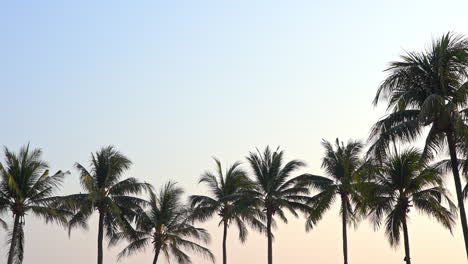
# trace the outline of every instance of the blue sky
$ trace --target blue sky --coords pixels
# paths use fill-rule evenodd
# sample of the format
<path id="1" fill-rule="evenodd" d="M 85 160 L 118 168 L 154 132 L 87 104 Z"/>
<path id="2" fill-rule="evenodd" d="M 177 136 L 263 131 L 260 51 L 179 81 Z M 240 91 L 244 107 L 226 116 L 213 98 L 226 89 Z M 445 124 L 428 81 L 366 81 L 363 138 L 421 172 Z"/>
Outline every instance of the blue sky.
<path id="1" fill-rule="evenodd" d="M 320 173 L 321 139 L 366 139 L 370 127 L 383 113 L 383 109 L 372 107 L 371 102 L 386 65 L 405 50 L 422 50 L 435 37 L 450 30 L 466 34 L 468 1 L 255 1 L 4 1 L 0 3 L 0 93 L 2 105 L 0 143 L 14 149 L 27 142 L 42 148 L 53 169 L 70 169 L 72 174 L 64 185 L 63 193 L 79 191 L 76 172 L 71 169 L 74 162 L 88 163 L 89 153 L 104 145 L 113 144 L 135 161 L 129 175 L 139 177 L 158 186 L 170 178 L 176 180 L 190 193 L 205 190 L 196 184 L 199 174 L 212 166 L 211 156 L 216 156 L 228 164 L 243 159 L 251 149 L 267 145 L 282 146 L 289 158 L 300 158 L 308 163 L 307 171 Z M 95 233 L 93 229 L 69 239 L 58 227 L 46 227 L 32 218 L 28 223 L 26 263 L 61 263 L 67 256 L 75 254 L 76 258 L 67 260 L 68 264 L 87 263 L 95 258 Z M 276 247 L 278 264 L 293 259 L 301 263 L 311 257 L 300 249 L 317 248 L 317 263 L 337 263 L 341 252 L 337 210 L 330 212 L 316 231 L 305 236 L 301 219 L 279 229 Z M 431 221 L 417 216 L 414 220 L 415 258 L 422 263 L 441 263 L 429 250 L 437 242 L 444 241 L 453 264 L 464 263 L 461 236 L 454 237 Z M 365 224 L 349 236 L 361 242 L 351 246 L 351 260 L 363 264 L 367 253 L 363 246 L 371 239 L 380 246 L 373 251 L 378 256 L 386 256 L 382 263 L 394 263 L 401 260 L 402 253 L 389 248 L 381 232 L 375 233 Z M 233 234 L 231 241 L 237 253 L 231 263 L 263 261 L 264 238 L 254 235 L 245 247 L 238 246 Z M 219 231 L 213 223 L 207 223 L 214 237 L 211 247 L 219 257 Z M 428 227 L 436 234 L 433 243 L 416 243 L 430 240 L 423 233 Z M 148 254 L 122 261 L 123 264 L 148 260 Z M 107 252 L 106 263 L 114 263 L 115 249 Z M 38 243 L 47 232 L 54 232 L 39 248 Z M 300 246 L 288 248 L 294 238 Z M 54 262 L 49 262 L 51 253 L 57 254 Z"/>

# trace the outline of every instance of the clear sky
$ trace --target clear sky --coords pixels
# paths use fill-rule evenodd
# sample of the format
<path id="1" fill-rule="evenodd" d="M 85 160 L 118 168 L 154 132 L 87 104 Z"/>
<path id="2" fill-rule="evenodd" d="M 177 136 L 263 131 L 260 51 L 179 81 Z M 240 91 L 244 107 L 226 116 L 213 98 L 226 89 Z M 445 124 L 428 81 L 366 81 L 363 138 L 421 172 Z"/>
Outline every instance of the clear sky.
<path id="1" fill-rule="evenodd" d="M 206 169 L 213 168 L 212 156 L 217 156 L 226 164 L 241 160 L 256 147 L 281 145 L 289 158 L 298 158 L 307 162 L 306 172 L 321 173 L 321 139 L 366 139 L 371 125 L 384 113 L 382 108 L 373 109 L 371 102 L 386 65 L 405 50 L 421 50 L 435 37 L 450 30 L 467 34 L 468 0 L 382 1 L 250 0 L 124 1 L 0 1 L 0 76 L 1 118 L 0 143 L 16 150 L 29 141 L 36 147 L 41 147 L 52 169 L 72 170 L 61 193 L 79 192 L 78 175 L 72 168 L 74 162 L 87 163 L 91 152 L 111 143 L 132 159 L 134 166 L 127 176 L 135 176 L 158 186 L 170 179 L 178 181 L 188 193 L 202 193 L 205 189 L 197 184 L 198 177 Z M 332 264 L 341 262 L 341 230 L 338 209 L 334 207 L 312 232 L 305 233 L 303 219 L 292 219 L 288 225 L 280 225 L 275 234 L 274 255 L 275 263 L 309 263 Z M 25 264 L 81 264 L 95 262 L 97 236 L 95 218 L 89 231 L 75 231 L 69 239 L 65 231 L 28 217 L 26 221 L 26 247 Z M 430 219 L 412 214 L 410 232 L 413 259 L 418 263 L 435 264 L 443 263 L 458 264 L 466 263 L 460 226 L 452 235 Z M 364 221 L 349 237 L 350 263 L 403 263 L 403 248 L 391 249 L 381 230 L 376 232 Z M 240 245 L 232 228 L 229 240 L 229 263 L 266 263 L 266 239 L 252 232 L 246 245 Z M 214 221 L 202 225 L 210 229 L 213 239 L 210 247 L 221 260 L 221 232 Z M 123 260 L 125 264 L 151 262 L 149 249 L 147 253 Z M 115 255 L 123 245 L 105 251 L 105 264 L 116 264 Z M 0 231 L 0 245 L 6 244 L 5 232 Z M 0 256 L 7 253 L 2 245 Z M 205 263 L 195 258 L 195 263 Z"/>

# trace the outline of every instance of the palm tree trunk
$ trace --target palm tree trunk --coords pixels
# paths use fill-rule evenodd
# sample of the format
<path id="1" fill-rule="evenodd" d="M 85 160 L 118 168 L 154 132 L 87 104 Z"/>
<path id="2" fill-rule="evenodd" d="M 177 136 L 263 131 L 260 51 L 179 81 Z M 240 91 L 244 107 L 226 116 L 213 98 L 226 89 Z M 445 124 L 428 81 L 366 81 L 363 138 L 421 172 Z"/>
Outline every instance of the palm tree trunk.
<path id="1" fill-rule="evenodd" d="M 18 229 L 20 224 L 20 216 L 17 214 L 15 214 L 14 223 L 13 229 L 11 242 L 10 247 L 7 264 L 13 264 L 15 253 L 16 246 L 18 233 Z"/>
<path id="2" fill-rule="evenodd" d="M 345 204 L 343 204 L 342 217 L 342 226 L 343 244 L 343 250 L 344 264 L 348 264 L 348 255 L 347 236 L 347 209 Z"/>
<path id="3" fill-rule="evenodd" d="M 154 259 L 153 260 L 153 264 L 156 264 L 160 253 L 161 246 L 157 245 L 159 246 L 156 246 Z"/>
<path id="4" fill-rule="evenodd" d="M 227 220 L 224 220 L 224 224 L 223 239 L 223 264 L 227 264 L 227 235 L 228 225 Z"/>
<path id="5" fill-rule="evenodd" d="M 404 238 L 405 254 L 405 258 L 406 264 L 411 264 L 410 250 L 409 241 L 408 229 L 407 227 L 406 218 L 404 218 L 403 221 L 403 228 Z"/>
<path id="6" fill-rule="evenodd" d="M 98 234 L 98 246 L 97 263 L 99 264 L 103 264 L 103 246 L 104 220 L 104 214 L 100 212 L 99 213 Z"/>
<path id="7" fill-rule="evenodd" d="M 454 179 L 456 192 L 457 196 L 458 206 L 460 213 L 461 222 L 463 233 L 466 253 L 468 259 L 468 232 L 467 219 L 464 204 L 464 199 L 462 191 L 462 187 L 460 178 L 458 161 L 455 142 L 453 132 L 448 132 L 450 133 L 446 133 L 450 154 L 451 161 L 451 165 Z"/>
<path id="8" fill-rule="evenodd" d="M 272 264 L 273 262 L 272 258 L 273 260 L 272 243 L 272 233 L 271 229 L 272 221 L 272 213 L 267 208 L 267 234 L 268 252 L 268 264 Z"/>

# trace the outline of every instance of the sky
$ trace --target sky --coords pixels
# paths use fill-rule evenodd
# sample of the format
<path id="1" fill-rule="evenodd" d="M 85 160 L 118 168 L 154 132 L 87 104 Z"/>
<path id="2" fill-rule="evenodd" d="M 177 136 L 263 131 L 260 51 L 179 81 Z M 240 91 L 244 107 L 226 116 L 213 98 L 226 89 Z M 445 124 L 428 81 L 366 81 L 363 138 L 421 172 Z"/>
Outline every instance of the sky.
<path id="1" fill-rule="evenodd" d="M 89 164 L 90 153 L 112 143 L 135 163 L 127 174 L 151 183 L 157 188 L 169 180 L 177 181 L 188 195 L 206 193 L 206 187 L 196 184 L 202 171 L 214 168 L 213 156 L 219 157 L 226 166 L 240 159 L 246 169 L 245 156 L 257 147 L 282 146 L 288 159 L 301 159 L 309 165 L 302 172 L 321 174 L 322 139 L 367 139 L 371 125 L 384 115 L 384 107 L 373 107 L 371 103 L 379 84 L 385 76 L 383 69 L 405 51 L 422 50 L 435 38 L 448 31 L 467 34 L 468 0 L 384 1 L 361 0 L 353 1 L 279 0 L 119 1 L 26 1 L 0 1 L 0 81 L 1 115 L 0 144 L 15 150 L 29 142 L 32 146 L 42 148 L 52 170 L 71 170 L 58 195 L 81 192 L 74 162 Z M 333 264 L 342 262 L 341 229 L 338 207 L 333 207 L 313 231 L 304 232 L 304 218 L 291 217 L 288 225 L 280 224 L 275 232 L 274 263 L 308 263 Z M 25 264 L 93 263 L 96 259 L 97 217 L 90 220 L 90 230 L 75 230 L 70 238 L 62 228 L 44 223 L 27 215 Z M 412 257 L 417 263 L 466 263 L 461 227 L 457 226 L 452 234 L 431 219 L 412 211 L 409 228 Z M 349 263 L 403 263 L 403 247 L 391 248 L 382 230 L 375 230 L 365 221 L 349 233 Z M 236 229 L 231 228 L 228 241 L 230 263 L 266 263 L 266 238 L 252 231 L 246 243 L 242 245 L 237 239 Z M 209 246 L 220 262 L 222 232 L 215 219 L 201 225 L 211 232 L 212 240 Z M 122 264 L 149 263 L 152 259 L 151 249 L 142 254 L 122 260 Z M 116 255 L 126 244 L 119 244 L 116 248 L 105 249 L 105 264 L 115 264 Z M 0 231 L 0 257 L 6 254 L 6 231 Z M 209 263 L 194 256 L 194 263 Z M 449 176 L 446 184 L 453 186 Z"/>

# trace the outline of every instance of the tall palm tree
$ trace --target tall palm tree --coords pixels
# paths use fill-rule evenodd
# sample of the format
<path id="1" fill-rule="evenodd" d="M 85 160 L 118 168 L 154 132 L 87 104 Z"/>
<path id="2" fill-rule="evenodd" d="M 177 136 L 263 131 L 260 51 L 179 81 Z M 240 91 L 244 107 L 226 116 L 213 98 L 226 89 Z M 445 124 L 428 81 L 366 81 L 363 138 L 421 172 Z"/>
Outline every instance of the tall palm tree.
<path id="1" fill-rule="evenodd" d="M 455 212 L 456 210 L 455 205 L 450 200 L 448 196 L 448 190 L 443 186 L 442 175 L 442 171 L 436 167 L 428 165 L 420 151 L 413 148 L 398 153 L 395 149 L 394 153 L 384 158 L 381 163 L 378 171 L 372 180 L 375 187 L 369 198 L 370 213 L 372 220 L 378 227 L 385 216 L 385 230 L 389 241 L 392 246 L 396 246 L 399 244 L 401 231 L 403 231 L 404 244 L 405 248 L 405 260 L 407 264 L 411 263 L 410 245 L 409 241 L 408 220 L 410 211 L 413 207 L 419 211 L 428 215 L 434 218 L 446 228 L 451 231 L 454 224 Z M 443 205 L 444 200 L 448 204 L 448 208 Z"/>
<path id="2" fill-rule="evenodd" d="M 90 170 L 88 170 L 82 165 L 76 162 L 75 167 L 80 173 L 80 181 L 85 193 L 75 194 L 63 197 L 62 198 L 64 206 L 75 211 L 74 215 L 69 222 L 69 232 L 76 227 L 88 228 L 87 221 L 93 212 L 97 211 L 99 216 L 98 227 L 98 243 L 97 264 L 103 264 L 103 244 L 104 232 L 110 239 L 120 228 L 125 229 L 131 229 L 130 223 L 136 217 L 136 211 L 145 201 L 134 196 L 139 194 L 143 191 L 152 189 L 149 184 L 140 182 L 135 178 L 129 178 L 121 180 L 123 173 L 130 168 L 132 163 L 127 157 L 118 151 L 112 145 L 101 149 L 94 154 L 91 154 Z"/>
<path id="3" fill-rule="evenodd" d="M 66 173 L 59 171 L 53 175 L 49 175 L 48 164 L 42 158 L 42 152 L 39 148 L 30 150 L 29 144 L 20 149 L 17 154 L 4 147 L 5 163 L 0 165 L 0 200 L 3 210 L 7 210 L 13 215 L 13 228 L 10 234 L 9 242 L 10 246 L 7 263 L 22 263 L 24 252 L 24 235 L 23 226 L 26 224 L 24 219 L 26 214 L 31 212 L 35 216 L 44 219 L 46 223 L 53 222 L 61 225 L 66 226 L 68 212 L 57 208 L 53 205 L 56 199 L 53 194 L 60 186 Z"/>
<path id="4" fill-rule="evenodd" d="M 291 177 L 292 173 L 306 164 L 301 161 L 297 160 L 288 161 L 283 167 L 283 152 L 277 148 L 274 152 L 267 146 L 262 154 L 258 149 L 257 152 L 251 152 L 247 158 L 251 166 L 254 176 L 254 180 L 257 186 L 256 190 L 251 191 L 252 195 L 256 197 L 260 206 L 266 214 L 267 239 L 268 255 L 268 264 L 273 264 L 273 254 L 272 245 L 273 239 L 272 228 L 275 224 L 274 217 L 277 216 L 286 223 L 287 221 L 285 209 L 295 216 L 299 216 L 296 211 L 300 211 L 304 213 L 308 212 L 312 209 L 306 204 L 310 199 L 306 196 L 309 192 L 307 185 L 303 179 L 306 175 Z"/>
<path id="5" fill-rule="evenodd" d="M 129 256 L 152 245 L 154 253 L 153 264 L 157 263 L 160 253 L 164 253 L 167 259 L 174 258 L 179 264 L 192 263 L 190 257 L 184 250 L 193 251 L 202 255 L 214 262 L 214 257 L 209 249 L 192 240 L 198 240 L 206 244 L 210 239 L 209 233 L 205 229 L 194 227 L 191 215 L 191 210 L 181 202 L 182 189 L 178 187 L 173 182 L 169 182 L 161 188 L 158 194 L 150 193 L 149 210 L 141 212 L 136 223 L 136 232 L 129 235 L 125 231 L 116 235 L 114 243 L 124 237 L 130 238 L 130 243 L 119 255 L 119 259 L 123 257 Z"/>
<path id="6" fill-rule="evenodd" d="M 375 124 L 371 132 L 370 140 L 371 140 L 370 154 L 378 157 L 383 156 L 391 142 L 400 141 L 414 141 L 426 130 L 423 128 L 430 127 L 426 138 L 424 154 L 430 156 L 433 151 L 442 150 L 444 146 L 448 145 L 451 163 L 451 169 L 453 174 L 465 244 L 466 253 L 468 258 L 468 231 L 467 218 L 464 205 L 457 153 L 468 149 L 468 107 L 468 85 L 466 81 L 468 76 L 468 42 L 464 37 L 449 33 L 434 41 L 431 47 L 423 52 L 410 52 L 401 57 L 400 61 L 392 62 L 386 72 L 390 73 L 380 86 L 374 100 L 374 105 L 382 101 L 387 101 L 389 114 Z"/>
<path id="7" fill-rule="evenodd" d="M 343 252 L 344 263 L 348 264 L 347 227 L 350 224 L 356 224 L 358 219 L 358 206 L 362 200 L 359 188 L 361 181 L 365 176 L 367 163 L 360 157 L 363 148 L 363 144 L 358 141 L 350 141 L 345 145 L 336 138 L 335 149 L 330 142 L 323 140 L 322 144 L 325 149 L 325 155 L 322 161 L 322 165 L 328 177 L 312 175 L 309 178 L 310 183 L 313 188 L 319 190 L 318 194 L 312 197 L 312 203 L 314 209 L 308 217 L 306 226 L 307 230 L 313 227 L 322 217 L 335 201 L 336 197 L 339 197 L 341 201 L 340 211 L 342 220 Z"/>
<path id="8" fill-rule="evenodd" d="M 223 264 L 227 264 L 227 232 L 231 222 L 238 226 L 240 242 L 245 242 L 248 234 L 247 224 L 260 231 L 265 229 L 262 222 L 263 216 L 261 211 L 257 207 L 254 199 L 250 199 L 247 191 L 251 190 L 256 186 L 248 177 L 246 172 L 240 168 L 240 163 L 236 162 L 224 172 L 219 160 L 214 158 L 216 165 L 216 174 L 208 171 L 201 175 L 199 183 L 206 183 L 212 196 L 194 195 L 190 197 L 192 209 L 194 207 L 194 215 L 195 219 L 204 221 L 216 214 L 221 217 L 219 225 L 223 225 Z"/>

